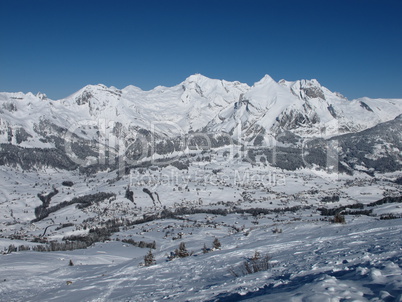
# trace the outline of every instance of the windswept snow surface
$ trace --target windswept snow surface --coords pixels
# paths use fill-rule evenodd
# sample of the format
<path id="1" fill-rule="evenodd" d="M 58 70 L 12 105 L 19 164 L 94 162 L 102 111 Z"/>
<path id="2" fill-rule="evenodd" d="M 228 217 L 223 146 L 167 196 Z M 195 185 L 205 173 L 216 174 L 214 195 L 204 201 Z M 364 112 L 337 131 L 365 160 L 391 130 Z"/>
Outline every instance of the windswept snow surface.
<path id="1" fill-rule="evenodd" d="M 349 219 L 345 225 L 337 225 L 326 222 L 312 222 L 288 221 L 280 225 L 283 233 L 275 234 L 270 229 L 278 225 L 262 218 L 259 225 L 251 227 L 246 217 L 209 217 L 219 224 L 236 220 L 247 225 L 246 232 L 228 235 L 226 229 L 220 226 L 216 229 L 194 228 L 193 235 L 185 239 L 188 249 L 194 251 L 193 256 L 166 262 L 166 254 L 173 250 L 179 242 L 168 242 L 158 247 L 154 252 L 157 264 L 150 267 L 139 267 L 147 250 L 137 248 L 118 242 L 99 243 L 89 249 L 70 252 L 20 252 L 1 256 L 0 301 L 7 301 L 219 301 L 400 301 L 402 292 L 402 228 L 400 220 L 379 221 L 362 217 Z M 235 278 L 229 273 L 229 269 L 238 265 L 248 257 L 252 256 L 256 250 L 271 254 L 273 267 L 267 271 Z M 200 251 L 203 242 L 211 241 L 217 235 L 222 243 L 222 249 L 205 254 Z M 163 220 L 158 222 L 160 228 L 173 222 Z M 159 227 L 152 223 L 143 228 Z M 70 258 L 76 265 L 68 266 Z"/>

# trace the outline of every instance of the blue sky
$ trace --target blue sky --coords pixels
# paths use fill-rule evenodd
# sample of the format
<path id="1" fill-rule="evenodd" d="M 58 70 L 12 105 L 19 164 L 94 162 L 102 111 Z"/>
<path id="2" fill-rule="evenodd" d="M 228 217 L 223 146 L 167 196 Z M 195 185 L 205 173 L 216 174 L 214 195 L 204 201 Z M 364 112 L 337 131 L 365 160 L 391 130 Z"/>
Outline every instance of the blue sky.
<path id="1" fill-rule="evenodd" d="M 131 84 L 148 91 L 157 85 L 172 86 L 178 84 L 191 74 L 200 73 L 209 77 L 252 84 L 268 74 L 278 81 L 283 78 L 289 80 L 316 78 L 323 85 L 331 90 L 340 92 L 351 99 L 363 96 L 393 98 L 402 98 L 402 0 L 336 0 L 303 1 L 175 0 L 108 1 L 0 0 L 0 91 L 44 92 L 52 99 L 66 97 L 86 85 L 100 83 L 121 88 Z"/>

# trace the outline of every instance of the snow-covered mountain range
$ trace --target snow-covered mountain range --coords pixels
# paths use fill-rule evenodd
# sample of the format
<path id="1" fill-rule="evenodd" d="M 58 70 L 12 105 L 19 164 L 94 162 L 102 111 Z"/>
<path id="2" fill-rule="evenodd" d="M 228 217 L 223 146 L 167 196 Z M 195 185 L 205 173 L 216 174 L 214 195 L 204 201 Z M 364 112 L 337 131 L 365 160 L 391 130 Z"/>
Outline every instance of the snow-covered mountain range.
<path id="1" fill-rule="evenodd" d="M 223 132 L 231 133 L 241 124 L 243 130 L 263 131 L 275 134 L 283 130 L 289 130 L 301 136 L 313 136 L 332 135 L 360 131 L 374 126 L 379 123 L 391 120 L 402 113 L 402 100 L 364 98 L 350 101 L 341 95 L 321 86 L 317 80 L 305 80 L 290 82 L 283 80 L 276 82 L 268 75 L 250 87 L 246 84 L 213 79 L 197 74 L 189 77 L 181 83 L 173 87 L 165 87 L 159 86 L 149 91 L 145 91 L 131 85 L 121 90 L 103 85 L 88 85 L 66 98 L 59 100 L 50 100 L 44 94 L 0 93 L 1 120 L 0 125 L 0 142 L 5 143 L 10 142 L 27 146 L 47 146 L 38 139 L 43 135 L 37 133 L 40 123 L 46 120 L 59 127 L 68 129 L 82 123 L 97 124 L 100 118 L 114 126 L 120 123 L 126 131 L 134 129 L 150 129 L 152 124 L 171 123 L 173 127 L 164 129 L 154 126 L 161 134 L 172 136 L 193 131 Z"/>
<path id="2" fill-rule="evenodd" d="M 221 142 L 213 143 L 212 148 L 234 141 L 238 143 L 259 146 L 278 144 L 278 135 L 282 137 L 292 135 L 300 139 L 315 138 L 329 139 L 344 134 L 357 133 L 385 122 L 391 122 L 402 113 L 402 99 L 373 99 L 365 98 L 350 100 L 320 85 L 317 80 L 303 80 L 292 82 L 282 80 L 277 82 L 267 75 L 251 87 L 242 83 L 211 79 L 196 73 L 174 87 L 157 87 L 149 91 L 144 91 L 137 87 L 129 86 L 121 90 L 103 85 L 88 85 L 68 97 L 58 100 L 47 99 L 46 94 L 0 93 L 0 142 L 3 154 L 0 158 L 2 164 L 17 163 L 23 167 L 26 156 L 20 154 L 33 147 L 38 157 L 53 158 L 60 164 L 58 168 L 75 167 L 70 161 L 81 160 L 80 164 L 89 165 L 98 162 L 99 149 L 103 149 L 103 157 L 114 158 L 123 151 L 135 158 L 151 156 L 151 152 L 167 155 L 186 148 L 179 138 L 192 136 L 193 149 L 200 148 L 201 142 L 194 137 L 198 133 L 208 136 L 221 137 Z M 382 143 L 394 146 L 400 138 L 397 133 L 391 140 Z M 400 125 L 400 118 L 393 122 Z M 373 140 L 373 150 L 377 146 Z M 159 142 L 157 146 L 150 145 Z"/>

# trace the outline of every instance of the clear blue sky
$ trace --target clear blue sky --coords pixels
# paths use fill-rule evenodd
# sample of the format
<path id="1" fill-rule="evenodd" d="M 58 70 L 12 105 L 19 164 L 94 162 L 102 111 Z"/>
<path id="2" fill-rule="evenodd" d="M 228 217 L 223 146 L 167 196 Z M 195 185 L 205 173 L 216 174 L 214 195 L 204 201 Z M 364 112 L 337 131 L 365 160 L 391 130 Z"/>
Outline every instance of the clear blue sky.
<path id="1" fill-rule="evenodd" d="M 402 0 L 349 0 L 287 1 L 165 0 L 111 1 L 95 0 L 58 0 L 0 0 L 0 91 L 45 92 L 50 98 L 58 99 L 69 95 L 86 85 L 100 83 L 121 88 L 131 84 L 147 90 L 159 85 L 170 86 L 178 84 L 191 74 L 199 73 L 212 78 L 235 80 L 252 84 L 268 73 L 277 81 L 283 78 L 291 80 L 316 78 L 323 85 L 333 91 L 339 91 L 350 99 L 364 96 L 375 97 L 402 98 Z"/>

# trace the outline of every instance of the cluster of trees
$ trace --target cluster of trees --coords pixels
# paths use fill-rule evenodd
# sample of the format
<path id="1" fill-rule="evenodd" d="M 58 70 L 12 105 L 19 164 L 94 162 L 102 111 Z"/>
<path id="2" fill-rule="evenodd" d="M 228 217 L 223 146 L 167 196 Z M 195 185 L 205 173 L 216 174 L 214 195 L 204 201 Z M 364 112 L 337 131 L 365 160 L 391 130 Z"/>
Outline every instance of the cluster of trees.
<path id="1" fill-rule="evenodd" d="M 135 204 L 134 199 L 134 192 L 130 190 L 130 186 L 129 185 L 126 189 L 125 196 L 125 198 L 129 200 Z"/>
<path id="2" fill-rule="evenodd" d="M 16 246 L 12 244 L 3 252 L 9 254 L 13 252 L 24 251 L 48 252 L 61 251 L 70 251 L 78 249 L 84 249 L 88 247 L 89 246 L 87 242 L 81 241 L 74 241 L 62 242 L 52 241 L 51 243 L 45 244 L 32 246 L 24 245 Z"/>
<path id="3" fill-rule="evenodd" d="M 170 254 L 167 258 L 168 261 L 170 261 L 176 258 L 184 258 L 189 256 L 193 254 L 193 252 L 190 252 L 188 251 L 184 242 L 181 242 L 179 245 L 179 246 L 175 251 L 170 253 Z"/>
<path id="4" fill-rule="evenodd" d="M 152 250 L 150 249 L 148 253 L 144 256 L 144 266 L 148 266 L 155 265 L 156 263 L 156 261 L 154 255 L 152 254 Z"/>
<path id="5" fill-rule="evenodd" d="M 102 228 L 96 228 L 90 229 L 88 234 L 84 235 L 73 235 L 65 237 L 64 236 L 62 240 L 67 242 L 80 242 L 85 243 L 87 247 L 97 242 L 103 242 L 107 240 L 110 240 L 110 236 L 114 233 L 119 231 L 119 227 L 104 227 Z"/>
<path id="6" fill-rule="evenodd" d="M 234 267 L 230 267 L 229 269 L 229 273 L 234 277 L 239 277 L 259 272 L 260 271 L 265 271 L 271 268 L 272 266 L 270 262 L 271 258 L 272 257 L 268 254 L 261 255 L 260 252 L 256 251 L 252 257 L 245 260 L 239 265 Z"/>
<path id="7" fill-rule="evenodd" d="M 0 144 L 2 151 L 0 154 L 0 165 L 5 165 L 15 167 L 20 167 L 24 170 L 30 170 L 33 168 L 52 167 L 64 170 L 73 170 L 78 166 L 61 150 L 57 149 L 25 148 L 18 146 L 10 144 Z"/>
<path id="8" fill-rule="evenodd" d="M 307 206 L 302 207 L 300 206 L 294 206 L 292 207 L 288 207 L 271 209 L 263 208 L 254 208 L 246 209 L 236 208 L 232 211 L 239 214 L 241 214 L 248 213 L 255 217 L 261 215 L 261 214 L 266 215 L 271 214 L 275 214 L 287 212 L 296 212 L 302 209 L 308 209 L 311 207 Z"/>
<path id="9" fill-rule="evenodd" d="M 43 204 L 35 208 L 35 214 L 36 218 L 31 222 L 37 222 L 49 216 L 50 214 L 70 205 L 74 204 L 78 204 L 77 207 L 81 209 L 85 208 L 93 204 L 116 196 L 114 193 L 99 192 L 99 193 L 85 195 L 80 197 L 76 197 L 69 201 L 65 201 L 51 207 L 47 207 Z"/>
<path id="10" fill-rule="evenodd" d="M 174 252 L 171 252 L 169 256 L 167 257 L 167 261 L 170 261 L 177 258 L 185 258 L 191 256 L 195 252 L 189 251 L 188 251 L 184 242 L 181 242 Z M 156 264 L 156 261 L 154 255 L 153 256 L 152 251 L 151 247 L 149 251 L 144 257 L 144 266 L 150 266 Z M 215 250 L 221 249 L 221 244 L 218 238 L 215 238 L 212 244 L 213 246 L 212 250 Z M 204 245 L 202 251 L 204 254 L 210 252 L 211 250 L 207 248 L 205 244 Z"/>
<path id="11" fill-rule="evenodd" d="M 62 184 L 64 186 L 71 187 L 75 184 L 71 181 L 63 181 Z"/>
<path id="12" fill-rule="evenodd" d="M 340 214 L 341 213 L 337 213 L 337 215 L 336 213 L 331 221 L 331 222 L 335 223 L 339 223 L 343 224 L 347 222 L 346 221 L 345 216 Z"/>
<path id="13" fill-rule="evenodd" d="M 375 202 L 373 202 L 369 204 L 367 204 L 368 207 L 372 207 L 385 204 L 388 203 L 402 203 L 402 196 L 397 196 L 399 197 L 386 197 L 379 200 Z"/>
<path id="14" fill-rule="evenodd" d="M 171 216 L 166 218 L 177 218 L 177 215 L 184 215 L 201 214 L 205 214 L 220 215 L 225 216 L 230 213 L 227 209 L 223 209 L 219 208 L 215 209 L 207 209 L 197 208 L 191 207 L 193 208 L 183 207 L 178 207 L 180 208 L 176 208 L 174 211 L 164 210 L 162 215 Z"/>
<path id="15" fill-rule="evenodd" d="M 351 209 L 363 209 L 364 207 L 365 206 L 361 203 L 358 203 L 354 204 L 336 207 L 328 209 L 329 208 L 318 208 L 318 211 L 320 211 L 322 216 L 333 216 L 344 211 L 348 208 Z"/>
<path id="16" fill-rule="evenodd" d="M 175 167 L 180 170 L 188 170 L 190 163 L 187 159 L 186 161 L 175 161 L 170 164 L 174 167 Z"/>
<path id="17" fill-rule="evenodd" d="M 380 220 L 386 220 L 397 219 L 402 218 L 402 214 L 398 214 L 400 215 L 391 213 L 389 214 L 383 214 L 380 216 Z"/>
<path id="18" fill-rule="evenodd" d="M 328 209 L 329 208 L 318 208 L 322 216 L 333 216 L 332 222 L 338 223 L 344 223 L 345 219 L 342 215 L 365 215 L 369 216 L 372 215 L 373 209 L 363 209 L 365 208 L 364 204 L 360 203 L 354 204 L 336 207 Z M 374 202 L 370 203 L 365 206 L 369 207 L 373 207 L 382 205 L 388 203 L 402 203 L 402 195 L 397 197 L 386 197 Z M 382 218 L 387 216 L 381 216 L 380 219 L 388 219 L 386 218 Z M 353 211 L 346 209 L 357 209 Z M 394 218 L 392 215 L 390 219 Z"/>
<path id="19" fill-rule="evenodd" d="M 215 238 L 212 244 L 212 250 L 217 250 L 221 249 L 221 244 L 218 238 Z M 208 249 L 205 243 L 204 244 L 202 251 L 205 254 L 211 251 L 211 250 L 209 247 Z"/>
<path id="20" fill-rule="evenodd" d="M 243 214 L 247 213 L 254 216 L 283 213 L 286 212 L 296 212 L 303 209 L 309 209 L 310 206 L 295 206 L 289 207 L 270 209 L 264 208 L 256 208 L 244 209 L 235 207 L 232 209 L 226 209 L 218 208 L 214 209 L 192 208 L 183 207 L 177 208 L 173 211 L 167 210 L 168 209 L 163 210 L 160 217 L 163 218 L 168 218 L 179 219 L 178 215 L 206 214 L 218 215 L 225 216 L 232 213 Z"/>
<path id="21" fill-rule="evenodd" d="M 73 227 L 74 225 L 74 223 L 66 223 L 62 224 L 54 229 L 56 230 L 56 231 L 61 229 L 69 227 Z"/>
<path id="22" fill-rule="evenodd" d="M 154 240 L 152 243 L 141 241 L 136 241 L 132 239 L 122 239 L 121 242 L 127 243 L 137 247 L 142 248 L 156 249 L 156 243 Z"/>
<path id="23" fill-rule="evenodd" d="M 50 205 L 51 199 L 52 198 L 60 192 L 54 187 L 53 188 L 53 192 L 48 193 L 50 194 L 44 195 L 39 193 L 37 194 L 38 198 L 42 201 L 43 207 L 46 208 Z"/>
<path id="24" fill-rule="evenodd" d="M 340 199 L 339 195 L 333 194 L 335 195 L 330 196 L 326 196 L 321 199 L 321 202 L 329 203 L 330 202 L 338 202 Z"/>
<path id="25" fill-rule="evenodd" d="M 399 131 L 390 131 L 390 129 L 394 128 L 400 129 L 400 122 L 396 120 L 392 120 L 361 132 L 346 134 L 340 137 L 332 138 L 337 140 L 341 150 L 340 155 L 340 161 L 346 162 L 350 166 L 356 169 L 357 164 L 362 165 L 368 168 L 372 168 L 376 171 L 381 173 L 399 171 L 401 170 L 400 158 L 397 153 L 389 152 L 393 147 L 400 150 L 402 146 L 400 138 L 397 134 Z M 378 141 L 391 145 L 386 151 L 386 156 L 378 157 L 374 159 L 370 156 L 366 154 L 375 155 L 375 147 L 378 143 Z"/>

